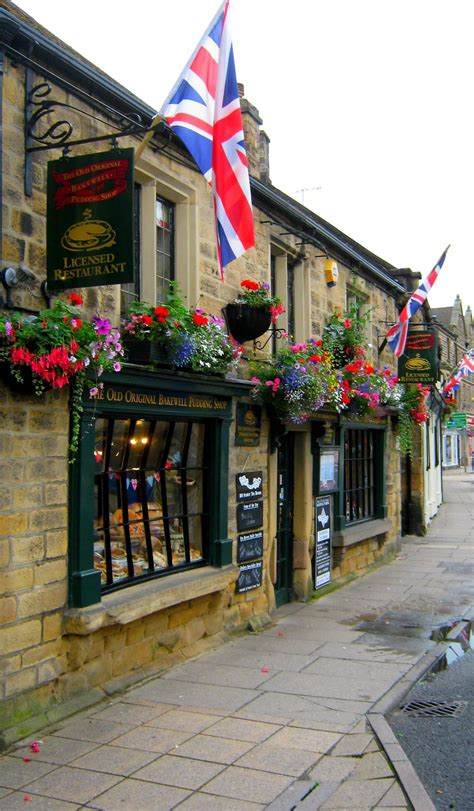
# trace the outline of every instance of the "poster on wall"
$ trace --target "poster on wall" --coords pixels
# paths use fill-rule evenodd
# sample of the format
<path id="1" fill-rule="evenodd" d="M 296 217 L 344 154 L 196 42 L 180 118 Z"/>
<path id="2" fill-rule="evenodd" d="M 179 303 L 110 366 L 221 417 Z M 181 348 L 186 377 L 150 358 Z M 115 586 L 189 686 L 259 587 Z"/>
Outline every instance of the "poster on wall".
<path id="1" fill-rule="evenodd" d="M 134 150 L 129 148 L 59 159 L 48 163 L 47 197 L 47 285 L 53 290 L 126 283 L 132 282 L 134 277 L 133 192 Z"/>
<path id="2" fill-rule="evenodd" d="M 237 560 L 239 563 L 262 557 L 263 553 L 263 530 L 253 532 L 239 535 L 238 534 Z"/>
<path id="3" fill-rule="evenodd" d="M 262 585 L 262 572 L 263 564 L 261 560 L 240 567 L 240 572 L 236 584 L 236 592 L 240 593 L 252 590 L 258 588 Z"/>
<path id="4" fill-rule="evenodd" d="M 321 588 L 331 582 L 331 496 L 325 496 L 316 499 L 316 524 L 315 555 L 315 589 Z"/>

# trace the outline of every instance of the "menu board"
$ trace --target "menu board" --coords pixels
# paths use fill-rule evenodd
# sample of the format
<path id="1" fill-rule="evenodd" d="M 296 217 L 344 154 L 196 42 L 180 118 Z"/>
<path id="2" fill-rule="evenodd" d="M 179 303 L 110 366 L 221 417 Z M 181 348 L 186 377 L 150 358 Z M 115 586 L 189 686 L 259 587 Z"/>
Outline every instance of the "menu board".
<path id="1" fill-rule="evenodd" d="M 315 559 L 315 589 L 321 588 L 331 582 L 331 496 L 325 496 L 316 499 L 316 526 Z"/>
<path id="2" fill-rule="evenodd" d="M 255 501 L 243 503 L 237 505 L 237 528 L 239 532 L 244 532 L 248 530 L 257 529 L 261 527 L 263 523 L 263 501 Z"/>
<path id="3" fill-rule="evenodd" d="M 261 560 L 240 567 L 240 571 L 236 586 L 236 592 L 240 593 L 259 588 L 262 584 L 262 574 L 263 564 Z"/>

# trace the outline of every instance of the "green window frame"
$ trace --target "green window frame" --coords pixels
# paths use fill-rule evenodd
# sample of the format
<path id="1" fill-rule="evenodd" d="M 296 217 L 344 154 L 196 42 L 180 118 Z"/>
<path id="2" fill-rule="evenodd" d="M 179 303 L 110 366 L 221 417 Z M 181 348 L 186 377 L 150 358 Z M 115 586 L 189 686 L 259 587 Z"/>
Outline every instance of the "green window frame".
<path id="1" fill-rule="evenodd" d="M 386 517 L 385 460 L 384 456 L 385 434 L 384 426 L 371 424 L 347 423 L 342 426 L 341 431 L 342 462 L 340 466 L 340 492 L 338 498 L 338 514 L 336 518 L 336 529 L 342 529 Z"/>
<path id="2" fill-rule="evenodd" d="M 219 567 L 232 563 L 232 542 L 228 537 L 228 493 L 229 439 L 232 414 L 232 396 L 247 394 L 247 389 L 231 381 L 204 381 L 196 376 L 178 377 L 169 371 L 159 375 L 151 371 L 138 372 L 124 368 L 118 384 L 112 375 L 103 375 L 104 387 L 98 400 L 85 395 L 78 455 L 70 470 L 69 523 L 69 602 L 71 606 L 80 607 L 99 603 L 102 595 L 101 572 L 94 564 L 94 520 L 97 521 L 95 492 L 97 467 L 95 456 L 97 450 L 96 427 L 98 420 L 106 420 L 109 426 L 115 421 L 128 421 L 129 436 L 139 419 L 149 426 L 154 422 L 181 424 L 203 424 L 206 432 L 204 462 L 209 483 L 206 490 L 202 543 L 202 559 L 191 561 L 191 542 L 184 543 L 184 560 L 175 566 L 170 558 L 169 535 L 164 534 L 168 565 L 146 572 L 146 577 L 130 577 L 130 560 L 126 579 L 115 583 L 109 576 L 106 590 L 128 586 L 132 589 L 145 579 L 154 579 L 158 589 L 160 578 L 167 575 L 174 576 L 185 569 L 207 565 Z M 130 526 L 137 523 L 136 517 L 131 522 L 126 516 L 122 526 L 124 535 L 130 534 Z M 127 556 L 131 551 L 125 542 L 124 547 Z M 150 534 L 145 530 L 145 543 Z M 166 470 L 166 462 L 160 466 Z M 139 474 L 143 481 L 143 469 Z M 176 476 L 184 472 L 176 470 Z"/>

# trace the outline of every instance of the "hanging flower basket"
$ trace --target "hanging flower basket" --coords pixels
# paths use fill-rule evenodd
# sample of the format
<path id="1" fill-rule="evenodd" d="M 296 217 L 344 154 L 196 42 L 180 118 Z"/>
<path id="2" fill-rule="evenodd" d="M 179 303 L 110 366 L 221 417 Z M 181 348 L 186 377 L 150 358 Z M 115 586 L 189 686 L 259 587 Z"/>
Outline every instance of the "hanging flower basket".
<path id="1" fill-rule="evenodd" d="M 264 334 L 269 328 L 272 320 L 272 316 L 268 308 L 251 306 L 245 303 L 229 303 L 223 310 L 229 332 L 237 342 L 242 343 L 254 340 Z"/>
<path id="2" fill-rule="evenodd" d="M 165 348 L 160 342 L 151 340 L 141 340 L 136 338 L 124 336 L 122 341 L 126 356 L 128 362 L 132 364 L 150 366 L 152 365 L 171 368 L 172 364 L 168 354 Z"/>

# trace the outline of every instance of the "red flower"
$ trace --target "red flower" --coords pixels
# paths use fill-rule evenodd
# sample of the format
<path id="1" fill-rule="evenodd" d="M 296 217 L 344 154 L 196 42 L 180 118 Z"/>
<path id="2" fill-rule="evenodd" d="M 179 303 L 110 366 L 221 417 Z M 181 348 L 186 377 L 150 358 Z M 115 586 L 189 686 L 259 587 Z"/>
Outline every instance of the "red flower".
<path id="1" fill-rule="evenodd" d="M 151 325 L 153 322 L 153 318 L 147 314 L 143 314 L 140 318 L 141 323 L 147 326 Z"/>
<path id="2" fill-rule="evenodd" d="M 154 312 L 156 316 L 159 323 L 165 323 L 166 317 L 168 317 L 170 313 L 169 314 L 169 310 L 165 307 L 161 306 L 157 306 L 154 310 Z"/>
<path id="3" fill-rule="evenodd" d="M 375 368 L 370 364 L 366 364 L 365 367 L 364 367 L 367 374 L 371 374 L 375 372 Z"/>
<path id="4" fill-rule="evenodd" d="M 322 361 L 324 359 L 323 356 L 319 355 L 314 355 L 310 357 L 309 356 L 309 361 L 317 363 Z"/>
<path id="5" fill-rule="evenodd" d="M 251 280 L 245 279 L 241 282 L 241 287 L 254 291 L 259 289 L 259 284 L 256 282 Z"/>
<path id="6" fill-rule="evenodd" d="M 351 323 L 350 319 L 345 319 L 343 323 L 343 326 L 347 329 L 349 329 L 351 327 Z"/>
<path id="7" fill-rule="evenodd" d="M 205 316 L 198 314 L 194 314 L 192 317 L 194 324 L 198 326 L 203 326 L 208 324 L 208 318 Z"/>
<path id="8" fill-rule="evenodd" d="M 323 344 L 322 340 L 320 339 L 315 342 L 315 344 L 316 346 L 321 347 Z"/>
<path id="9" fill-rule="evenodd" d="M 71 303 L 71 304 L 75 306 L 79 306 L 83 304 L 83 300 L 81 296 L 79 294 L 75 293 L 68 293 L 66 297 Z"/>

